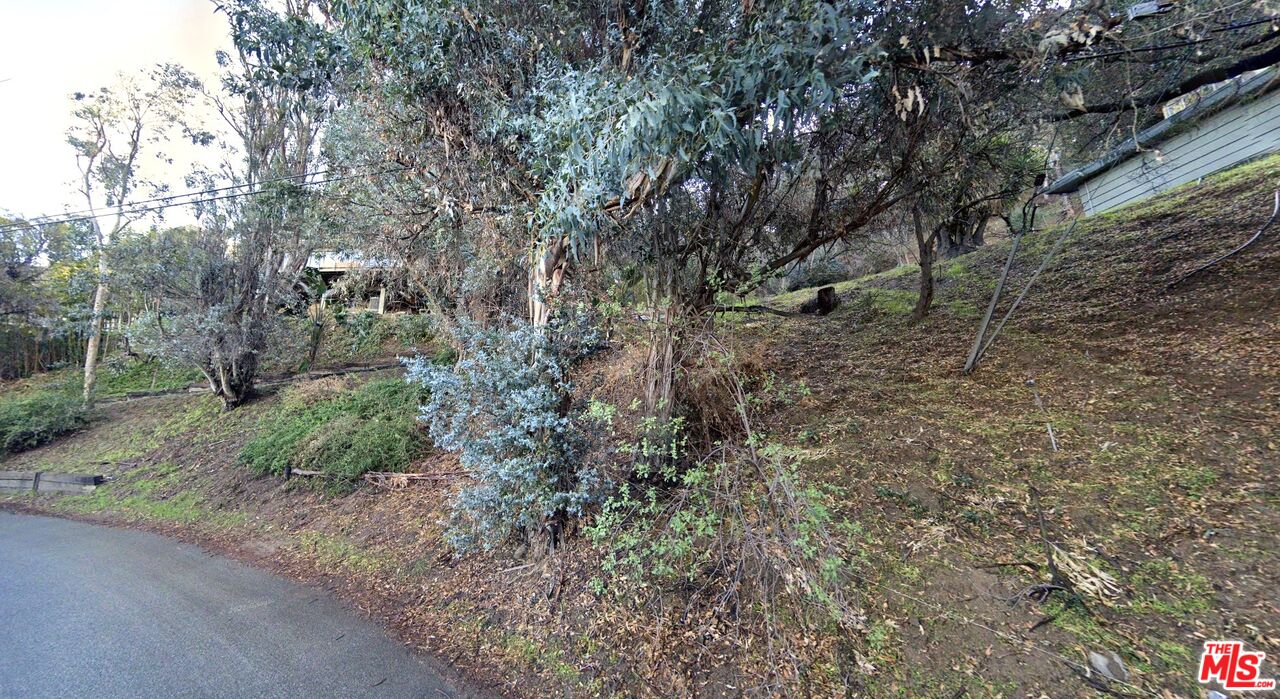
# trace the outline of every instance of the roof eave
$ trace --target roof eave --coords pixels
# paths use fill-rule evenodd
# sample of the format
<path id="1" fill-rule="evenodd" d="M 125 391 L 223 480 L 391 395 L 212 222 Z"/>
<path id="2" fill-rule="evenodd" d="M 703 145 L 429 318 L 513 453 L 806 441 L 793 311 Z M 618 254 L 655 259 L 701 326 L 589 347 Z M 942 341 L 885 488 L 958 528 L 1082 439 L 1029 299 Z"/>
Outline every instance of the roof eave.
<path id="1" fill-rule="evenodd" d="M 1280 86 L 1280 75 L 1275 67 L 1271 67 L 1242 82 L 1233 81 L 1203 98 L 1194 105 L 1155 124 L 1121 143 L 1096 160 L 1067 174 L 1055 181 L 1045 190 L 1045 194 L 1065 194 L 1077 191 L 1083 183 L 1111 169 L 1133 155 L 1158 144 L 1171 137 L 1179 126 L 1204 118 L 1230 106 L 1245 97 L 1268 92 Z"/>

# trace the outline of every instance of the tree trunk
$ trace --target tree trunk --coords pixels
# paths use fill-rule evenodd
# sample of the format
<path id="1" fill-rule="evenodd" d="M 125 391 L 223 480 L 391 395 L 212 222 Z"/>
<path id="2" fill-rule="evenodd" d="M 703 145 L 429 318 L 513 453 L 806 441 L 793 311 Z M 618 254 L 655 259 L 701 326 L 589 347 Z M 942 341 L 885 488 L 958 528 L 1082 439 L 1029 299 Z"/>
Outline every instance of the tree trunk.
<path id="1" fill-rule="evenodd" d="M 540 246 L 538 257 L 534 262 L 530 277 L 528 292 L 529 320 L 534 326 L 544 326 L 550 321 L 552 310 L 549 300 L 559 291 L 568 268 L 567 249 L 567 238 L 561 237 L 548 245 Z"/>
<path id="2" fill-rule="evenodd" d="M 934 295 L 934 285 L 933 266 L 936 254 L 935 247 L 937 235 L 936 231 L 926 236 L 924 230 L 921 213 L 918 207 L 913 207 L 912 216 L 919 257 L 920 276 L 919 285 L 919 294 L 912 316 L 914 320 L 919 321 L 925 318 L 931 306 Z"/>
<path id="3" fill-rule="evenodd" d="M 946 226 L 937 238 L 937 251 L 936 258 L 945 259 L 951 259 L 974 251 L 984 244 L 984 236 L 986 225 L 986 217 L 982 211 L 973 211 L 955 220 Z"/>
<path id="4" fill-rule="evenodd" d="M 98 265 L 99 278 L 94 297 L 92 317 L 90 325 L 90 333 L 85 353 L 83 392 L 83 401 L 86 406 L 91 405 L 93 391 L 96 381 L 96 375 L 98 359 L 98 351 L 101 338 L 103 318 L 108 293 L 107 280 L 107 266 L 105 258 L 105 251 L 100 249 Z"/>
<path id="5" fill-rule="evenodd" d="M 315 364 L 323 339 L 326 322 L 325 319 L 324 310 L 317 304 L 311 313 L 312 326 L 309 352 L 305 370 L 309 371 L 314 368 Z"/>
<path id="6" fill-rule="evenodd" d="M 229 411 L 241 405 L 253 396 L 257 365 L 257 353 L 251 351 L 242 353 L 230 358 L 215 355 L 202 369 L 214 394 L 222 401 L 224 410 Z"/>

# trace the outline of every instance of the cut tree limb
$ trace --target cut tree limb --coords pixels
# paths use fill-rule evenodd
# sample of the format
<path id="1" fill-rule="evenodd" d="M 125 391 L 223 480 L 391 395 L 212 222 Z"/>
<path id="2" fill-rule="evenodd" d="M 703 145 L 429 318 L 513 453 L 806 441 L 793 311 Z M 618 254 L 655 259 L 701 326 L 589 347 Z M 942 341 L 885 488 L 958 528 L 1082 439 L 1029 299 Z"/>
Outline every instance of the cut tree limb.
<path id="1" fill-rule="evenodd" d="M 1217 264 L 1233 256 L 1257 242 L 1265 231 L 1275 222 L 1280 211 L 1280 188 L 1274 192 L 1273 212 L 1266 222 L 1262 225 L 1254 235 L 1242 244 L 1212 260 L 1199 266 L 1176 279 L 1165 286 L 1164 292 L 1189 278 L 1212 267 Z"/>
<path id="2" fill-rule="evenodd" d="M 763 305 L 749 305 L 741 306 L 715 305 L 710 308 L 712 313 L 725 313 L 736 312 L 749 313 L 754 312 L 767 313 L 784 317 L 793 317 L 799 315 L 798 313 L 777 309 Z"/>
<path id="3" fill-rule="evenodd" d="M 370 472 L 363 475 L 363 480 L 378 486 L 388 488 L 400 488 L 405 487 L 415 482 L 430 482 L 447 481 L 468 475 L 464 470 L 416 473 L 378 472 Z"/>

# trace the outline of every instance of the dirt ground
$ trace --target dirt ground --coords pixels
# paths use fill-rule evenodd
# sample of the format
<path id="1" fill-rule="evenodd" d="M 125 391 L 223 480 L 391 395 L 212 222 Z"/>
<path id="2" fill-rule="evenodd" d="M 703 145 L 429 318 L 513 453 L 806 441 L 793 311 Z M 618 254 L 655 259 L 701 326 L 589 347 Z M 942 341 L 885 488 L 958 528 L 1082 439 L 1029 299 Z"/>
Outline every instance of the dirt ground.
<path id="1" fill-rule="evenodd" d="M 910 321 L 915 279 L 910 268 L 839 285 L 842 306 L 827 318 L 736 315 L 723 319 L 721 334 L 763 356 L 764 370 L 805 389 L 794 404 L 768 416 L 768 438 L 792 448 L 804 476 L 833 489 L 855 563 L 851 593 L 866 614 L 866 632 L 850 641 L 878 670 L 854 679 L 846 694 L 870 697 L 1204 696 L 1193 674 L 1203 640 L 1236 638 L 1270 654 L 1263 672 L 1280 655 L 1278 465 L 1280 461 L 1280 229 L 1231 260 L 1166 291 L 1168 281 L 1250 236 L 1270 213 L 1270 193 L 1280 182 L 1280 160 L 1273 158 L 1148 203 L 1083 221 L 972 376 L 960 371 L 1008 245 L 994 245 L 941 266 L 937 305 L 925 322 Z M 514 696 L 745 696 L 753 652 L 666 615 L 627 609 L 590 591 L 599 556 L 580 538 L 551 556 L 534 560 L 508 548 L 456 559 L 441 538 L 449 483 L 391 490 L 369 487 L 338 497 L 302 483 L 252 477 L 235 459 L 277 397 L 223 415 L 210 397 L 181 395 L 109 405 L 109 416 L 65 440 L 6 460 L 2 468 L 97 471 L 116 479 L 92 495 L 65 498 L 10 496 L 0 504 L 159 530 L 323 586 L 392 627 L 406 642 L 444 658 L 491 691 Z M 1025 239 L 1009 283 L 1016 294 L 1059 232 L 1051 229 Z M 1127 684 L 1106 683 L 1085 670 L 1089 651 L 1118 653 L 1129 673 Z M 797 307 L 812 290 L 766 300 L 777 307 Z M 450 471 L 446 457 L 436 456 L 418 468 Z"/>
<path id="2" fill-rule="evenodd" d="M 1060 657 L 1083 664 L 1089 650 L 1118 652 L 1141 690 L 1200 697 L 1194 673 L 1203 640 L 1235 637 L 1273 654 L 1280 650 L 1277 485 L 1280 397 L 1280 251 L 1275 233 L 1245 253 L 1166 291 L 1167 282 L 1248 238 L 1267 218 L 1280 171 L 1274 158 L 1203 187 L 1084 222 L 972 377 L 960 372 L 1006 248 L 986 250 L 944 266 L 938 309 L 922 324 L 908 321 L 914 275 L 883 276 L 844 288 L 845 308 L 826 319 L 748 321 L 747 330 L 768 337 L 778 366 L 813 392 L 780 421 L 795 442 L 811 444 L 808 472 L 848 488 L 847 515 L 865 528 L 867 592 L 880 607 L 881 664 L 888 669 L 873 695 L 1066 696 L 1093 692 Z M 1015 295 L 1047 249 L 1056 231 L 1030 239 L 1009 283 Z M 1024 594 L 1031 586 L 1052 582 L 1046 540 L 1079 597 L 1058 590 L 1039 602 Z"/>

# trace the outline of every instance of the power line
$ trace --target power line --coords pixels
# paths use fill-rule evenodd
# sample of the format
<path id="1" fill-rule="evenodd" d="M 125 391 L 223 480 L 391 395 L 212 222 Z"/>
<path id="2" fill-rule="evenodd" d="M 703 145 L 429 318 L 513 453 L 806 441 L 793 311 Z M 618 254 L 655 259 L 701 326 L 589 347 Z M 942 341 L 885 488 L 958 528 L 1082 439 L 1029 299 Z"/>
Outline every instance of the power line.
<path id="1" fill-rule="evenodd" d="M 1189 40 L 1167 44 L 1128 48 L 1111 51 L 1069 57 L 1064 59 L 1066 63 L 1099 59 L 1134 53 L 1163 51 L 1214 42 L 1214 39 L 1205 38 L 1203 39 Z M 1280 18 L 1272 16 L 1242 22 L 1226 26 L 1209 29 L 1208 33 L 1221 33 L 1235 31 L 1263 24 L 1276 22 Z"/>
<path id="2" fill-rule="evenodd" d="M 130 209 L 143 205 L 158 202 L 166 202 L 184 198 L 227 191 L 279 182 L 285 182 L 312 176 L 326 175 L 336 171 L 332 169 L 304 173 L 263 180 L 256 183 L 246 183 L 160 196 L 147 199 L 133 201 L 121 208 Z M 99 210 L 95 208 L 82 209 L 24 219 L 24 223 L 35 225 L 43 225 L 49 222 L 76 216 L 92 214 Z"/>
<path id="3" fill-rule="evenodd" d="M 150 213 L 170 208 L 213 202 L 261 194 L 269 191 L 261 188 L 245 192 L 235 192 L 219 196 L 165 203 L 154 206 L 140 207 L 139 205 L 151 202 L 218 192 L 241 188 L 250 185 L 233 185 L 225 187 L 199 191 L 131 203 L 121 208 L 121 212 L 131 215 Z M 71 215 L 58 218 L 46 217 L 42 220 L 18 222 L 0 226 L 0 233 L 30 227 L 34 225 L 53 225 L 98 219 L 115 216 L 115 211 L 85 215 Z M 370 177 L 406 171 L 413 168 L 403 166 L 386 170 L 368 173 L 352 174 L 302 183 L 302 186 L 312 186 L 365 177 Z M 263 181 L 257 184 L 285 181 L 323 173 L 329 171 L 322 171 Z"/>
<path id="4" fill-rule="evenodd" d="M 131 202 L 121 208 L 122 212 L 133 214 L 151 212 L 173 207 L 189 205 L 263 193 L 265 189 L 260 189 L 223 196 L 170 203 L 160 206 L 141 208 L 141 205 L 157 202 L 172 202 L 172 200 L 251 187 L 254 183 L 246 183 L 159 197 Z M 113 216 L 115 212 L 95 213 L 97 209 L 84 209 L 57 215 L 44 216 L 0 226 L 0 230 L 7 230 L 38 225 L 47 225 L 73 222 Z M 382 171 L 353 174 L 309 182 L 302 182 L 303 186 L 324 184 L 348 179 L 394 173 L 410 169 L 407 165 Z M 259 186 L 272 183 L 284 182 L 317 175 L 323 175 L 336 171 L 332 170 L 324 170 L 264 180 L 255 184 Z"/>

